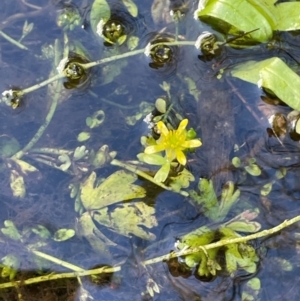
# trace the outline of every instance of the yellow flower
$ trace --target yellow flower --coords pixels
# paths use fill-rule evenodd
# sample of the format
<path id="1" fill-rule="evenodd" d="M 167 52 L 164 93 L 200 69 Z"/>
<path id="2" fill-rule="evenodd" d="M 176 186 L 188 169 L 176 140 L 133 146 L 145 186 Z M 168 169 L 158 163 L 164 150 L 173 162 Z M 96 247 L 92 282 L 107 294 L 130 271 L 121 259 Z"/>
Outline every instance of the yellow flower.
<path id="1" fill-rule="evenodd" d="M 166 153 L 166 157 L 169 162 L 173 161 L 176 158 L 181 165 L 186 165 L 186 157 L 183 151 L 186 149 L 198 147 L 203 143 L 198 139 L 187 140 L 187 134 L 186 127 L 188 123 L 188 119 L 181 120 L 181 122 L 177 130 L 168 130 L 165 124 L 161 121 L 157 122 L 157 127 L 160 133 L 160 138 L 156 141 L 156 145 L 153 145 L 146 147 L 145 152 L 147 154 L 151 154 L 163 151 L 167 152 Z"/>

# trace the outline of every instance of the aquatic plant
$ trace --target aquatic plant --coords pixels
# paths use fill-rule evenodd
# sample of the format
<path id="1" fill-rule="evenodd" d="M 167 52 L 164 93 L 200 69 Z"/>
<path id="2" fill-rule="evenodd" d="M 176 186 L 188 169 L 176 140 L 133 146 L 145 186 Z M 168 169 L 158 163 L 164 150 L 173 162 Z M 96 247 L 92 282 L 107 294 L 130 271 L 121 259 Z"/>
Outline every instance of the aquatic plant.
<path id="1" fill-rule="evenodd" d="M 257 270 L 263 248 L 255 246 L 251 241 L 270 236 L 299 221 L 300 217 L 279 216 L 286 221 L 268 230 L 262 218 L 262 208 L 272 209 L 271 194 L 282 178 L 289 176 L 289 165 L 295 167 L 298 162 L 298 156 L 291 164 L 291 155 L 284 157 L 275 173 L 271 167 L 265 167 L 256 146 L 252 147 L 248 141 L 214 139 L 216 132 L 233 133 L 229 120 L 235 113 L 233 108 L 222 115 L 229 102 L 223 94 L 232 92 L 250 112 L 251 120 L 270 122 L 268 132 L 282 146 L 292 145 L 298 151 L 299 147 L 294 140 L 299 140 L 300 83 L 297 58 L 287 50 L 281 56 L 279 51 L 273 57 L 272 47 L 276 48 L 277 31 L 287 32 L 300 29 L 298 14 L 300 3 L 276 3 L 272 0 L 261 3 L 246 0 L 200 1 L 196 11 L 191 11 L 191 2 L 170 3 L 170 12 L 165 13 L 164 1 L 153 1 L 152 17 L 155 24 L 174 22 L 174 26 L 148 36 L 145 42 L 138 37 L 138 26 L 145 27 L 137 5 L 131 0 L 123 0 L 111 3 L 105 0 L 95 0 L 88 11 L 92 35 L 88 43 L 80 30 L 86 26 L 85 7 L 77 7 L 69 3 L 55 8 L 56 24 L 63 34 L 49 45 L 47 53 L 31 55 L 38 61 L 44 59 L 51 60 L 51 70 L 47 79 L 39 79 L 30 87 L 13 83 L 1 94 L 0 104 L 9 112 L 21 112 L 44 105 L 41 124 L 35 134 L 13 137 L 9 130 L 17 124 L 17 132 L 21 130 L 22 114 L 16 114 L 12 118 L 1 112 L 5 124 L 0 139 L 0 171 L 3 181 L 4 201 L 19 202 L 33 199 L 39 195 L 32 183 L 48 183 L 48 170 L 67 175 L 70 198 L 58 191 L 58 201 L 64 204 L 73 199 L 74 204 L 73 217 L 69 226 L 53 230 L 41 224 L 26 225 L 32 221 L 14 221 L 18 214 L 3 220 L 1 243 L 5 243 L 10 247 L 1 260 L 1 280 L 9 279 L 7 283 L 0 283 L 0 289 L 25 285 L 64 278 L 77 278 L 81 300 L 94 298 L 81 281 L 82 276 L 117 273 L 123 269 L 124 263 L 114 258 L 113 249 L 131 252 L 144 279 L 142 295 L 147 298 L 163 292 L 164 288 L 146 266 L 164 261 L 173 276 L 194 277 L 203 281 L 209 281 L 220 275 L 233 278 L 244 272 L 252 277 L 243 287 L 241 300 L 257 300 L 261 287 Z M 161 192 L 167 192 L 166 204 L 172 204 L 172 196 L 178 196 L 188 215 L 191 210 L 203 225 L 180 229 L 173 240 L 174 250 L 164 255 L 140 259 L 133 238 L 156 247 L 164 241 L 156 236 L 164 218 L 156 198 Z M 85 239 L 91 248 L 105 264 L 98 268 L 81 267 L 50 255 L 54 243 L 76 238 Z M 79 97 L 84 119 L 69 130 L 67 144 L 56 142 L 49 129 L 58 110 L 63 111 L 65 105 L 73 113 L 74 107 L 66 100 L 73 96 Z M 283 112 L 257 114 L 239 92 L 235 84 L 238 79 L 255 84 L 278 104 L 288 105 Z M 157 77 L 155 84 L 159 90 L 145 95 L 143 85 L 154 86 L 152 80 L 141 81 L 142 96 L 135 100 L 129 85 L 118 80 L 124 69 L 134 71 L 136 65 L 141 66 L 138 55 L 145 59 Z M 3 29 L 20 16 L 16 14 L 13 18 L 2 22 L 0 36 L 22 51 L 35 50 L 27 40 L 38 27 L 33 23 L 25 21 L 18 41 L 4 33 Z M 62 273 L 51 273 L 25 280 L 17 274 L 24 262 L 34 261 L 39 271 L 48 270 L 47 261 L 73 271 Z M 196 25 L 185 40 L 185 16 L 192 16 L 215 27 L 219 31 L 198 33 Z M 190 46 L 195 47 L 190 58 L 202 66 L 179 73 L 176 68 L 182 64 L 184 51 Z M 251 54 L 258 50 L 271 57 L 256 60 L 236 57 L 236 48 L 246 49 Z M 208 160 L 217 161 L 219 156 L 225 163 L 213 170 L 202 163 Z M 253 201 L 241 187 L 249 184 L 258 198 Z M 208 133 L 203 116 L 215 112 Z M 216 87 L 208 93 L 205 86 L 207 78 L 215 80 Z M 133 245 L 133 250 L 127 250 L 111 232 Z M 36 89 L 44 89 L 43 100 L 35 101 Z M 22 1 L 35 14 L 42 8 Z M 215 176 L 225 171 L 232 176 L 216 180 Z M 106 123 L 110 120 L 123 125 L 111 129 Z M 121 7 L 128 18 L 117 18 L 117 11 Z M 222 148 L 226 144 L 229 150 L 228 158 L 224 159 Z M 164 66 L 173 64 L 172 74 L 165 72 Z M 24 254 L 16 254 L 14 245 L 21 246 Z M 220 93 L 218 86 L 226 85 L 227 93 Z M 186 129 L 189 122 L 196 125 L 195 129 Z M 210 139 L 214 140 L 214 147 L 209 149 Z M 287 262 L 282 270 L 291 270 Z M 139 137 L 144 149 L 140 152 Z M 154 171 L 149 165 L 160 166 Z M 296 244 L 298 233 L 293 233 Z M 100 49 L 94 51 L 94 42 Z M 252 149 L 241 152 L 245 146 Z M 124 24 L 132 19 L 134 24 Z M 135 89 L 141 88 L 135 81 Z M 126 129 L 128 136 L 122 137 Z M 183 87 L 183 94 L 177 86 Z"/>

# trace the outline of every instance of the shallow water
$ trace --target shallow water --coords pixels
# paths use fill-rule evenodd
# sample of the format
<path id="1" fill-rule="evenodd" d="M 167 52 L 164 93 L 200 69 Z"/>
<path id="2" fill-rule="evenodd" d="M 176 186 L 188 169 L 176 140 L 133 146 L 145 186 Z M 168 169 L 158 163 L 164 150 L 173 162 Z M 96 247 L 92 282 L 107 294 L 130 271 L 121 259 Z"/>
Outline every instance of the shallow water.
<path id="1" fill-rule="evenodd" d="M 249 279 L 258 277 L 262 283 L 256 300 L 297 300 L 299 293 L 298 229 L 297 224 L 271 236 L 251 242 L 259 257 L 256 273 L 249 273 L 241 269 L 230 276 L 225 267 L 216 277 L 197 277 L 182 272 L 175 263 L 173 267 L 164 261 L 144 266 L 143 261 L 167 254 L 176 248 L 174 244 L 179 237 L 202 226 L 217 227 L 192 200 L 177 193 L 166 191 L 140 177 L 135 183 L 146 190 L 146 197 L 141 200 L 155 210 L 157 225 L 149 229 L 141 221 L 141 227 L 156 236 L 155 240 L 147 240 L 132 234 L 122 235 L 111 225 L 100 224 L 95 212 L 80 207 L 70 195 L 70 185 L 80 187 L 94 169 L 100 182 L 120 168 L 107 163 L 99 168 L 92 167 L 89 160 L 73 160 L 71 166 L 63 170 L 62 165 L 67 162 L 57 157 L 64 151 L 73 151 L 79 146 L 85 145 L 87 149 L 96 151 L 105 144 L 109 146 L 109 151 L 117 151 L 117 160 L 132 163 L 143 149 L 139 138 L 151 133 L 143 119 L 154 109 L 155 99 L 169 95 L 162 87 L 164 81 L 170 85 L 169 100 L 174 109 L 167 120 L 176 128 L 182 118 L 189 118 L 189 126 L 194 128 L 204 144 L 193 153 L 189 153 L 187 168 L 196 178 L 187 190 L 195 189 L 200 178 L 212 179 L 218 199 L 226 182 L 231 180 L 241 192 L 240 199 L 224 219 L 224 223 L 247 209 L 259 212 L 256 219 L 264 230 L 274 227 L 283 221 L 299 214 L 299 143 L 288 136 L 282 139 L 270 134 L 269 111 L 288 113 L 291 108 L 267 104 L 261 99 L 262 91 L 255 86 L 231 77 L 229 71 L 235 64 L 255 59 L 277 56 L 292 64 L 294 59 L 279 47 L 270 49 L 263 45 L 238 50 L 225 46 L 219 56 L 207 61 L 199 56 L 199 51 L 192 45 L 170 46 L 173 57 L 168 62 L 151 64 L 152 60 L 143 53 L 117 60 L 91 68 L 87 82 L 72 89 L 61 88 L 59 95 L 58 104 L 49 124 L 37 142 L 19 158 L 36 168 L 33 172 L 24 173 L 18 164 L 9 158 L 24 148 L 47 118 L 58 87 L 56 82 L 25 95 L 20 106 L 14 109 L 0 103 L 1 198 L 0 227 L 4 227 L 4 220 L 12 220 L 21 235 L 21 239 L 12 239 L 2 233 L 0 239 L 0 256 L 4 265 L 8 265 L 7 256 L 15 256 L 19 262 L 15 280 L 22 281 L 51 273 L 66 273 L 72 271 L 60 262 L 55 263 L 32 254 L 30 246 L 57 259 L 87 270 L 105 265 L 122 267 L 111 278 L 94 280 L 88 277 L 81 277 L 82 285 L 73 277 L 4 289 L 0 286 L 0 300 L 86 300 L 85 290 L 96 300 L 242 300 L 241 295 Z M 93 1 L 71 1 L 68 5 L 60 1 L 14 1 L 4 0 L 0 14 L 0 29 L 15 40 L 19 40 L 25 20 L 34 24 L 33 30 L 21 42 L 29 50 L 24 50 L 4 38 L 0 38 L 0 90 L 23 89 L 47 79 L 56 67 L 53 57 L 42 55 L 42 47 L 52 50 L 56 39 L 63 45 L 64 38 L 63 29 L 56 24 L 57 16 L 64 7 L 77 9 L 83 19 L 76 28 L 68 33 L 68 43 L 80 41 L 87 52 L 86 59 L 92 61 L 129 52 L 127 44 L 109 46 L 99 37 L 95 37 L 90 24 L 89 16 Z M 138 17 L 131 17 L 121 2 L 109 2 L 115 17 L 123 20 L 130 36 L 139 37 L 137 49 L 142 49 L 155 39 L 165 42 L 173 39 L 176 32 L 176 24 L 169 18 L 169 1 L 157 1 L 155 7 L 151 2 L 135 1 L 138 8 Z M 194 2 L 171 1 L 171 5 L 184 5 L 185 16 L 177 25 L 179 41 L 195 41 L 203 31 L 208 30 L 222 36 L 207 25 L 193 18 L 193 13 L 197 6 Z M 258 177 L 232 165 L 231 159 L 238 156 L 247 166 L 250 158 L 255 158 L 262 172 Z M 296 56 L 300 38 L 295 34 L 282 34 L 282 47 L 290 47 L 289 52 Z M 61 228 L 75 229 L 75 236 L 65 241 L 56 241 L 52 235 Z M 102 109 L 106 118 L 98 127 L 89 128 L 86 119 Z M 82 216 L 92 216 L 94 228 L 88 233 L 78 229 Z M 100 252 L 96 242 L 102 234 L 115 245 L 108 247 L 105 252 Z M 25 193 L 12 189 L 12 179 L 23 177 Z M 46 227 L 50 234 L 43 238 L 33 231 L 39 225 Z M 151 297 L 147 291 L 152 281 L 157 284 L 160 292 Z M 274 181 L 269 194 L 264 197 L 261 192 L 262 186 Z M 91 137 L 85 141 L 78 141 L 78 135 L 84 131 Z M 284 168 L 287 172 L 283 178 L 277 179 L 275 173 Z M 11 281 L 2 273 L 0 283 Z M 119 205 L 113 204 L 108 207 L 113 212 Z M 218 74 L 223 67 L 225 71 L 220 80 Z M 224 263 L 224 255 L 220 254 L 218 259 Z M 147 166 L 153 174 L 155 166 Z M 4 154 L 5 145 L 9 152 Z"/>

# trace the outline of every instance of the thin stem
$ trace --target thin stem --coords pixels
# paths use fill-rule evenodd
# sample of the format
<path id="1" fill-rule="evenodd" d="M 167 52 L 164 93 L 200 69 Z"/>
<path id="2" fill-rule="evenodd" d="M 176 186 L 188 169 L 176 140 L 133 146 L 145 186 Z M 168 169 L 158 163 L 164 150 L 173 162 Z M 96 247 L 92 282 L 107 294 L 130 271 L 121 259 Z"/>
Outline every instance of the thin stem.
<path id="1" fill-rule="evenodd" d="M 73 278 L 104 273 L 113 273 L 121 270 L 121 266 L 111 267 L 103 267 L 95 269 L 89 270 L 84 270 L 79 267 L 63 261 L 59 260 L 56 258 L 41 252 L 37 251 L 31 251 L 38 256 L 69 268 L 78 270 L 76 272 L 56 274 L 51 274 L 44 276 L 37 277 L 25 280 L 26 281 L 17 281 L 0 284 L 0 289 L 1 289 L 23 285 L 27 285 L 47 281 L 66 278 Z M 225 239 L 218 242 L 190 249 L 180 252 L 175 252 L 144 261 L 141 263 L 144 265 L 148 265 L 160 262 L 181 256 L 188 255 L 197 252 L 202 251 L 206 251 L 210 249 L 216 248 L 230 244 L 236 243 L 240 243 L 266 236 L 276 233 L 285 228 L 295 223 L 300 221 L 300 215 L 288 220 L 286 220 L 282 223 L 277 226 L 272 228 L 268 230 L 264 230 L 247 236 L 230 239 Z"/>
<path id="2" fill-rule="evenodd" d="M 45 121 L 42 126 L 41 126 L 33 137 L 25 147 L 14 155 L 13 154 L 12 159 L 19 159 L 34 146 L 41 137 L 45 131 L 52 119 L 54 115 L 58 102 L 60 96 L 61 86 L 62 86 L 60 82 L 58 82 L 55 87 L 56 89 L 55 93 L 52 98 L 52 102 L 48 113 L 46 117 Z"/>
<path id="3" fill-rule="evenodd" d="M 28 88 L 24 89 L 18 92 L 21 93 L 23 95 L 28 93 L 33 92 L 33 91 L 43 87 L 53 82 L 65 77 L 66 76 L 62 73 L 60 73 L 42 82 Z"/>
<path id="4" fill-rule="evenodd" d="M 81 68 L 88 69 L 98 65 L 117 60 L 128 57 L 137 55 L 145 52 L 146 48 L 141 49 L 132 51 L 122 54 L 102 59 L 92 62 L 84 64 L 80 64 Z M 196 42 L 192 41 L 175 41 L 173 42 L 161 42 L 153 44 L 151 44 L 151 49 L 156 46 L 162 45 L 173 46 L 194 46 Z"/>
<path id="5" fill-rule="evenodd" d="M 58 265 L 65 267 L 69 269 L 77 272 L 81 272 L 86 271 L 82 268 L 77 266 L 62 260 L 47 254 L 39 251 L 33 250 L 30 251 L 37 256 L 52 262 Z"/>
<path id="6" fill-rule="evenodd" d="M 106 58 L 102 59 L 92 62 L 84 64 L 81 64 L 79 65 L 85 69 L 88 69 L 93 67 L 99 65 L 109 62 L 132 56 L 143 53 L 145 49 L 144 48 L 142 49 L 132 51 L 122 54 Z"/>
<path id="7" fill-rule="evenodd" d="M 104 273 L 113 273 L 118 271 L 122 268 L 118 266 L 118 267 L 109 268 L 107 267 L 102 267 L 97 269 L 89 270 L 84 270 L 81 272 L 73 272 L 56 274 L 52 274 L 31 278 L 26 280 L 18 281 L 14 281 L 0 284 L 0 289 L 4 289 L 6 288 L 32 284 L 37 283 L 59 279 L 74 278 L 85 276 L 94 275 Z"/>
<path id="8" fill-rule="evenodd" d="M 120 161 L 116 159 L 113 159 L 110 163 L 113 165 L 121 167 L 130 171 L 138 175 L 160 187 L 166 190 L 176 192 L 174 193 L 178 193 L 186 197 L 189 195 L 187 192 L 183 191 L 175 191 L 170 187 L 167 186 L 160 182 L 155 181 L 153 177 L 152 177 L 146 173 L 140 170 L 136 167 Z"/>
<path id="9" fill-rule="evenodd" d="M 213 243 L 188 249 L 183 251 L 175 252 L 171 254 L 161 256 L 151 259 L 145 261 L 144 263 L 146 265 L 155 263 L 160 262 L 164 260 L 169 260 L 169 259 L 187 255 L 210 249 L 217 248 L 227 245 L 237 243 L 244 243 L 249 241 L 276 233 L 285 228 L 295 223 L 300 221 L 300 215 L 299 215 L 289 220 L 286 220 L 280 224 L 270 229 L 265 230 L 249 235 L 241 237 L 235 238 L 230 238 L 226 239 Z"/>
<path id="10" fill-rule="evenodd" d="M 24 50 L 28 50 L 28 48 L 19 42 L 15 40 L 6 34 L 2 31 L 0 29 L 0 35 L 11 43 Z"/>

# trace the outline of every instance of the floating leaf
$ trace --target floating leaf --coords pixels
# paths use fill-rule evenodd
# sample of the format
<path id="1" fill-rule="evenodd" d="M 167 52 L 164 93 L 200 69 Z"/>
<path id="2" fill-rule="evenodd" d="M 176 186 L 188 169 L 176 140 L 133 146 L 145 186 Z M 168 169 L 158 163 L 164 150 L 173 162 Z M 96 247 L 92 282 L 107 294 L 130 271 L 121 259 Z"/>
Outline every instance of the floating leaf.
<path id="1" fill-rule="evenodd" d="M 92 172 L 91 174 L 81 186 L 81 199 L 84 207 L 88 210 L 99 209 L 118 202 L 131 199 L 144 197 L 146 193 L 143 187 L 132 184 L 137 179 L 136 175 L 121 170 L 116 172 L 110 176 L 102 183 L 98 187 L 94 187 L 96 179 L 96 173 Z"/>
<path id="2" fill-rule="evenodd" d="M 292 70 L 279 58 L 274 58 L 274 60 L 267 66 L 261 69 L 259 73 L 260 78 L 259 85 L 266 89 L 271 91 L 280 99 L 292 108 L 299 111 L 300 109 L 300 77 Z"/>
<path id="3" fill-rule="evenodd" d="M 101 224 L 106 226 L 119 233 L 126 236 L 133 234 L 144 239 L 153 240 L 155 239 L 155 235 L 145 230 L 143 227 L 151 228 L 157 225 L 157 221 L 154 215 L 155 209 L 149 206 L 142 202 L 137 202 L 130 204 L 124 204 L 118 207 L 113 211 L 108 213 L 108 209 L 106 208 L 99 210 L 93 212 L 93 218 Z"/>
<path id="4" fill-rule="evenodd" d="M 276 171 L 275 175 L 277 179 L 282 179 L 287 173 L 287 169 L 285 167 L 281 167 Z"/>
<path id="5" fill-rule="evenodd" d="M 1 228 L 1 232 L 8 237 L 13 240 L 20 240 L 21 238 L 21 236 L 18 230 L 15 226 L 13 222 L 10 220 L 5 220 L 4 223 L 5 228 Z"/>
<path id="6" fill-rule="evenodd" d="M 31 231 L 39 236 L 43 239 L 47 239 L 51 237 L 51 234 L 49 230 L 45 227 L 41 225 L 37 225 L 37 226 L 31 228 Z"/>
<path id="7" fill-rule="evenodd" d="M 134 36 L 130 36 L 127 40 L 127 46 L 129 50 L 134 50 L 136 47 L 137 49 L 137 47 L 139 43 L 139 37 Z"/>
<path id="8" fill-rule="evenodd" d="M 58 241 L 63 241 L 67 240 L 71 238 L 75 235 L 75 230 L 71 229 L 60 229 L 54 233 L 53 240 Z"/>
<path id="9" fill-rule="evenodd" d="M 26 194 L 26 189 L 24 180 L 23 176 L 19 174 L 20 173 L 15 170 L 11 170 L 10 173 L 10 186 L 13 193 L 13 196 L 20 198 L 24 198 Z"/>
<path id="10" fill-rule="evenodd" d="M 96 36 L 97 34 L 97 26 L 100 21 L 103 20 L 103 25 L 110 19 L 111 15 L 111 11 L 109 5 L 106 0 L 95 0 L 91 8 L 90 19 L 91 26 L 93 31 Z"/>
<path id="11" fill-rule="evenodd" d="M 79 142 L 83 142 L 89 139 L 90 139 L 91 135 L 89 132 L 82 132 L 78 135 L 77 139 Z"/>
<path id="12" fill-rule="evenodd" d="M 163 164 L 167 163 L 167 159 L 161 155 L 157 154 L 149 154 L 141 153 L 137 155 L 137 156 L 139 160 L 148 164 L 155 165 L 165 165 Z"/>
<path id="13" fill-rule="evenodd" d="M 238 157 L 234 157 L 233 159 L 232 157 L 232 163 L 234 167 L 239 168 L 241 166 L 241 162 L 239 158 Z"/>
<path id="14" fill-rule="evenodd" d="M 253 221 L 253 219 L 257 217 L 258 213 L 248 210 L 246 210 L 229 221 L 224 224 L 225 227 L 238 232 L 243 232 L 254 233 L 260 230 L 261 226 L 260 223 Z"/>
<path id="15" fill-rule="evenodd" d="M 202 20 L 212 25 L 229 34 L 240 34 L 240 32 L 249 32 L 255 29 L 259 29 L 247 35 L 247 40 L 251 42 L 264 42 L 269 40 L 273 34 L 272 28 L 268 20 L 264 15 L 261 10 L 247 1 L 243 0 L 224 0 L 220 1 L 208 1 L 208 2 L 203 9 L 198 11 L 198 17 Z"/>
<path id="16" fill-rule="evenodd" d="M 300 28 L 300 18 L 299 20 L 300 3 L 298 2 L 290 2 L 286 3 L 281 3 L 277 5 L 276 6 L 276 12 L 275 10 L 277 23 L 276 26 L 276 30 L 283 31 L 299 30 Z"/>
<path id="17" fill-rule="evenodd" d="M 192 173 L 190 173 L 187 169 L 183 169 L 181 172 L 180 171 L 176 177 L 170 177 L 170 181 L 169 186 L 175 191 L 179 191 L 183 188 L 188 188 L 190 184 L 190 182 L 194 181 L 195 179 Z"/>
<path id="18" fill-rule="evenodd" d="M 260 279 L 256 277 L 251 279 L 250 279 L 243 288 L 242 295 L 242 301 L 251 301 L 258 300 L 258 296 L 261 286 Z"/>
<path id="19" fill-rule="evenodd" d="M 133 17 L 137 17 L 138 13 L 138 9 L 135 3 L 131 0 L 122 0 L 123 3 L 126 7 L 128 11 Z"/>
<path id="20" fill-rule="evenodd" d="M 256 164 L 252 163 L 254 164 L 249 164 L 249 165 L 244 167 L 245 169 L 250 175 L 255 176 L 259 176 L 261 175 L 261 171 L 260 167 Z"/>
<path id="21" fill-rule="evenodd" d="M 300 109 L 300 79 L 298 75 L 291 69 L 279 58 L 273 56 L 273 58 L 258 62 L 249 62 L 245 64 L 237 66 L 233 69 L 231 73 L 233 76 L 252 83 L 257 84 L 271 92 L 288 105 L 292 108 L 299 111 Z"/>
<path id="22" fill-rule="evenodd" d="M 271 192 L 273 184 L 273 182 L 269 182 L 271 183 L 268 183 L 264 185 L 263 186 L 261 189 L 260 193 L 262 196 L 266 196 Z"/>

